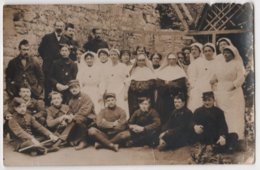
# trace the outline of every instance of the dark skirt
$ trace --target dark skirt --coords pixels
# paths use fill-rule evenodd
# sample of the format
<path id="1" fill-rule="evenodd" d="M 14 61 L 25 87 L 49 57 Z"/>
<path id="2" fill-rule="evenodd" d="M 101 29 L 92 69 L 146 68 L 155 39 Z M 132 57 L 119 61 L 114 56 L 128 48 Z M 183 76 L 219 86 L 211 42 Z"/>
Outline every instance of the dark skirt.
<path id="1" fill-rule="evenodd" d="M 147 97 L 151 99 L 151 106 L 154 107 L 155 105 L 155 94 L 156 80 L 152 79 L 151 80 L 143 81 L 137 81 L 133 80 L 131 81 L 128 93 L 128 99 L 129 109 L 130 117 L 139 107 L 138 102 L 138 98 L 141 97 Z"/>
<path id="2" fill-rule="evenodd" d="M 157 98 L 155 107 L 158 112 L 160 115 L 160 116 L 162 123 L 165 123 L 169 117 L 171 111 L 175 109 L 173 99 L 177 94 L 182 93 L 186 96 L 185 97 L 187 96 L 187 89 L 186 82 L 186 78 L 180 78 L 175 80 L 174 80 L 166 82 L 166 81 L 159 79 L 158 78 L 156 82 L 157 94 Z"/>

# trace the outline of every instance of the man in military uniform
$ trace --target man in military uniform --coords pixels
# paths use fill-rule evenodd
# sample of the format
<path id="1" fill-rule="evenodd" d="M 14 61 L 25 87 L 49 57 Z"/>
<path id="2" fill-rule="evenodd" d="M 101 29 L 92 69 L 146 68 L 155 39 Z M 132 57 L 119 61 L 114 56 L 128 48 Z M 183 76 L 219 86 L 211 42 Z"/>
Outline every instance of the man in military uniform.
<path id="1" fill-rule="evenodd" d="M 70 145 L 74 145 L 76 150 L 79 150 L 84 148 L 88 146 L 87 142 L 88 138 L 87 134 L 88 130 L 91 126 L 94 123 L 95 119 L 94 105 L 91 99 L 88 95 L 81 92 L 80 85 L 78 80 L 71 80 L 68 85 L 69 86 L 69 90 L 72 95 L 71 99 L 70 99 L 68 104 L 69 106 L 69 111 L 73 116 L 73 122 L 75 122 L 75 126 L 74 131 L 70 133 L 75 135 L 71 137 L 72 141 Z"/>
<path id="2" fill-rule="evenodd" d="M 21 86 L 19 92 L 19 96 L 26 102 L 28 114 L 29 112 L 37 121 L 43 125 L 47 124 L 46 123 L 46 116 L 45 105 L 43 100 L 37 100 L 31 97 L 31 90 L 29 86 L 23 85 L 25 86 Z"/>
<path id="3" fill-rule="evenodd" d="M 193 128 L 195 133 L 195 140 L 198 141 L 203 144 L 209 145 L 213 145 L 216 150 L 223 152 L 227 151 L 231 151 L 235 150 L 237 146 L 238 136 L 236 133 L 228 133 L 228 127 L 225 119 L 224 112 L 219 108 L 215 106 L 214 105 L 215 100 L 214 99 L 214 95 L 212 91 L 208 91 L 210 92 L 204 92 L 203 95 L 203 106 L 195 110 L 193 124 L 194 124 Z"/>
<path id="4" fill-rule="evenodd" d="M 193 115 L 191 111 L 185 106 L 185 98 L 184 94 L 178 94 L 178 95 L 174 97 L 174 102 L 175 108 L 169 118 L 165 125 L 162 128 L 162 132 L 159 137 L 160 141 L 158 148 L 160 150 L 170 149 L 169 148 L 175 149 L 178 147 L 184 146 L 188 144 L 189 144 L 189 138 L 191 133 L 192 127 L 192 123 Z"/>
<path id="5" fill-rule="evenodd" d="M 134 146 L 138 146 L 149 145 L 150 147 L 154 147 L 158 145 L 159 141 L 159 132 L 161 123 L 159 115 L 155 109 L 151 108 L 151 106 L 150 99 L 146 97 L 140 97 L 138 100 L 139 105 L 139 109 L 136 110 L 130 118 L 128 122 L 128 130 L 121 132 L 117 135 L 121 136 L 121 140 L 126 140 L 126 145 L 127 147 Z"/>
<path id="6" fill-rule="evenodd" d="M 25 102 L 23 99 L 15 97 L 12 102 L 11 106 L 13 109 L 12 118 L 8 121 L 8 125 L 10 130 L 10 133 L 15 142 L 16 146 L 15 145 L 16 151 L 28 153 L 32 154 L 33 152 L 35 155 L 44 154 L 49 151 L 56 151 L 59 149 L 57 148 L 51 148 L 51 150 L 49 150 L 35 137 L 33 133 L 33 129 L 35 129 L 41 133 L 45 138 L 50 139 L 50 142 L 54 142 L 58 140 L 58 137 L 53 134 L 34 119 L 31 115 L 27 113 L 27 107 Z"/>
<path id="7" fill-rule="evenodd" d="M 127 121 L 126 116 L 127 118 L 126 112 L 121 108 L 116 105 L 116 95 L 113 93 L 107 93 L 103 95 L 105 96 L 104 97 L 106 108 L 102 109 L 100 113 L 97 115 L 97 119 L 96 124 L 97 122 L 97 128 L 93 127 L 91 127 L 88 131 L 89 136 L 93 138 L 97 141 L 95 144 L 96 149 L 102 145 L 112 150 L 117 152 L 119 148 L 119 147 L 118 143 L 122 141 L 119 140 L 121 140 L 120 135 L 117 134 L 122 131 L 126 128 Z"/>
<path id="8" fill-rule="evenodd" d="M 6 71 L 6 89 L 8 94 L 10 98 L 17 97 L 21 86 L 25 84 L 31 87 L 32 97 L 38 99 L 43 97 L 44 77 L 41 67 L 38 60 L 37 59 L 30 56 L 29 57 L 29 52 L 30 46 L 28 41 L 24 39 L 20 42 L 18 47 L 20 52 L 20 54 L 9 62 Z"/>

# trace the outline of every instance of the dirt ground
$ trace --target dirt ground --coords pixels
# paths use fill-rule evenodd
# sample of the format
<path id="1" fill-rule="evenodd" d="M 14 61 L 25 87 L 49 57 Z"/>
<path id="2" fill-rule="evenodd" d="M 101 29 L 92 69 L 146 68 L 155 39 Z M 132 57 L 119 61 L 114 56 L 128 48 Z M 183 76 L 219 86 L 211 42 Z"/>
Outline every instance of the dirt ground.
<path id="1" fill-rule="evenodd" d="M 172 150 L 168 151 L 160 152 L 158 150 L 146 147 L 122 148 L 118 152 L 114 152 L 106 149 L 101 149 L 97 150 L 92 146 L 85 149 L 79 151 L 75 151 L 73 147 L 61 148 L 58 152 L 50 153 L 45 155 L 34 157 L 22 153 L 14 152 L 12 146 L 6 141 L 4 141 L 4 165 L 7 166 L 76 166 L 99 165 L 161 165 L 184 164 L 188 164 L 190 161 L 190 154 L 191 146 L 183 147 L 173 151 Z M 244 152 L 238 152 L 229 156 L 234 160 L 234 163 L 245 164 L 254 162 L 253 149 L 248 149 Z"/>

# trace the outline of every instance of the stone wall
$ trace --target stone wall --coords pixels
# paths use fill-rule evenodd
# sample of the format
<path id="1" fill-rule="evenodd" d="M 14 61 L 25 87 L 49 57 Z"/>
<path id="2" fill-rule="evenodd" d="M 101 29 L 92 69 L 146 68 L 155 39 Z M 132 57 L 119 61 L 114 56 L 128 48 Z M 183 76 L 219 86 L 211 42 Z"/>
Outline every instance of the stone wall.
<path id="1" fill-rule="evenodd" d="M 97 5 L 80 5 L 10 5 L 4 6 L 4 68 L 5 68 L 9 60 L 18 54 L 18 43 L 23 39 L 28 39 L 32 46 L 31 53 L 34 55 L 38 55 L 37 49 L 42 37 L 47 33 L 52 32 L 54 22 L 58 19 L 75 24 L 76 28 L 76 38 L 82 46 L 86 41 L 88 36 L 93 27 L 102 27 L 104 30 L 104 37 L 109 43 L 110 47 L 125 48 L 133 50 L 135 49 L 137 45 L 145 45 L 150 52 L 158 51 L 165 54 L 171 51 L 177 52 L 183 45 L 181 31 L 173 31 L 165 34 L 163 30 L 160 30 L 160 16 L 156 8 L 157 4 L 133 4 Z"/>

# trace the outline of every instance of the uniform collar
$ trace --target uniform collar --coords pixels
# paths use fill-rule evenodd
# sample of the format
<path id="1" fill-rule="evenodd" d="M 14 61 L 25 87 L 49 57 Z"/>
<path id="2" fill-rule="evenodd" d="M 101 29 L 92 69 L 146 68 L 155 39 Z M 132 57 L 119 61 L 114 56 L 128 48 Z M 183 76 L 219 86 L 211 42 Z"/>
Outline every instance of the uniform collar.
<path id="1" fill-rule="evenodd" d="M 78 92 L 80 93 L 74 96 L 73 94 L 72 98 L 77 99 L 81 97 L 81 92 Z"/>

